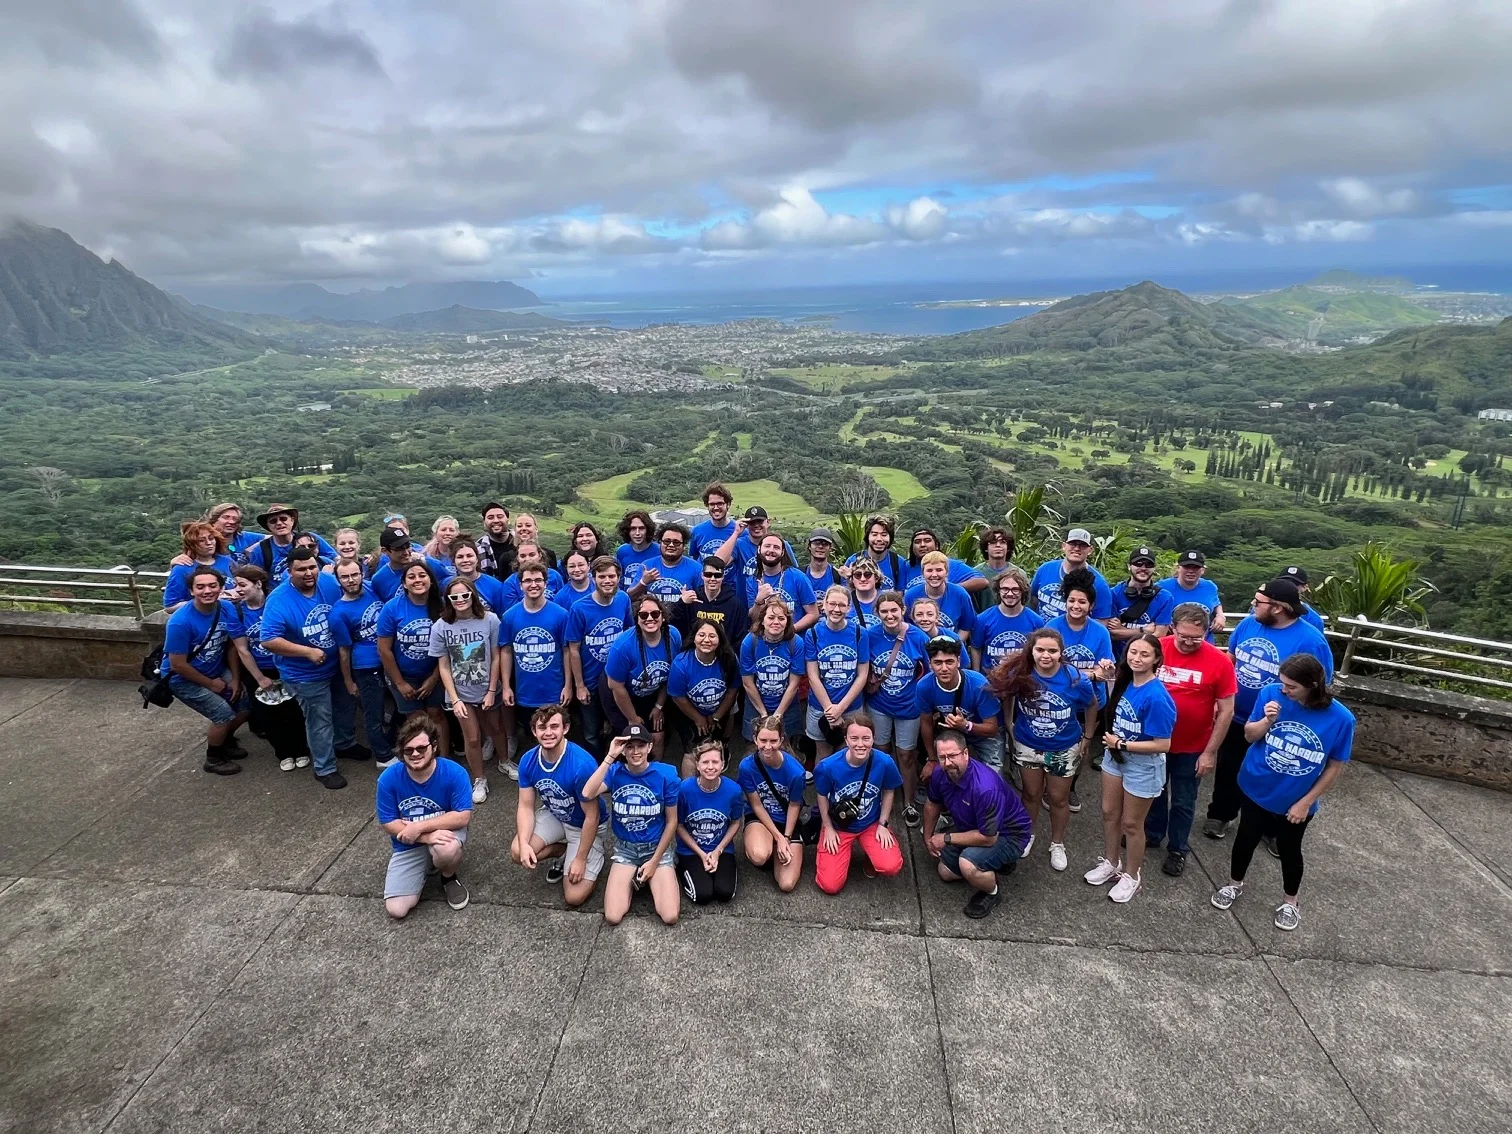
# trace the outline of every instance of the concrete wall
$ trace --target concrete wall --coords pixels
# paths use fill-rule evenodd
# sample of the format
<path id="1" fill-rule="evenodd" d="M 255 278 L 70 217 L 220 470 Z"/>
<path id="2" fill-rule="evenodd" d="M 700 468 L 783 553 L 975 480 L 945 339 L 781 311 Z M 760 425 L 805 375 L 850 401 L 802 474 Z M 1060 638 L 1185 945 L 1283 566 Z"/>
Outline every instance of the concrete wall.
<path id="1" fill-rule="evenodd" d="M 140 681 L 140 664 L 153 643 L 162 640 L 162 628 L 145 625 L 132 617 L 0 611 L 0 677 L 95 678 Z"/>
<path id="2" fill-rule="evenodd" d="M 1512 702 L 1417 687 L 1378 679 L 1352 676 L 1338 680 L 1335 691 L 1357 716 L 1355 758 L 1375 764 L 1512 792 Z"/>

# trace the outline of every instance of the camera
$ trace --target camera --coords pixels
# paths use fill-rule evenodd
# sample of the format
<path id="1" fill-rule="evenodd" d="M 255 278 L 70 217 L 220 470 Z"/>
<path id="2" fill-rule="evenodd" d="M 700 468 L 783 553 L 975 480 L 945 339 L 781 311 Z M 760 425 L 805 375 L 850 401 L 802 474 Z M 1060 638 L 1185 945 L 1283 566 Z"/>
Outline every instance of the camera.
<path id="1" fill-rule="evenodd" d="M 850 796 L 836 801 L 830 807 L 831 816 L 836 821 L 843 824 L 849 824 L 855 821 L 860 816 L 860 806 L 858 801 Z"/>

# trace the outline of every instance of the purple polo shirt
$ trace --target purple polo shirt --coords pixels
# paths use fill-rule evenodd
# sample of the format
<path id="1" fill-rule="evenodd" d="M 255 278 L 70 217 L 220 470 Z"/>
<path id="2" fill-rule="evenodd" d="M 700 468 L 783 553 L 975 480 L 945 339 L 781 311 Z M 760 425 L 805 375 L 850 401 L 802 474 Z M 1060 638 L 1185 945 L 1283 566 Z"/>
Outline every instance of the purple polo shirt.
<path id="1" fill-rule="evenodd" d="M 953 783 L 942 765 L 937 765 L 927 784 L 928 799 L 944 808 L 959 831 L 978 831 L 985 835 L 1007 836 L 1023 846 L 1033 832 L 1032 820 L 1017 795 L 998 772 L 979 760 L 971 759 L 960 783 Z"/>

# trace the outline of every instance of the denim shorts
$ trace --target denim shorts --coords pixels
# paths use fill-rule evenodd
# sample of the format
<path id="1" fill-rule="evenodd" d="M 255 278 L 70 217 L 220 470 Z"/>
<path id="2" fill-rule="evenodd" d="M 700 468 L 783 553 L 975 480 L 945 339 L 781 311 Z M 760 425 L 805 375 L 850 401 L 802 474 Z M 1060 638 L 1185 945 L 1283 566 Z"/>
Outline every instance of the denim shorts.
<path id="1" fill-rule="evenodd" d="M 209 689 L 172 674 L 169 678 L 169 684 L 174 696 L 188 707 L 207 719 L 214 725 L 224 725 L 230 723 L 247 704 L 247 692 L 244 688 L 235 704 L 228 702 L 225 697 Z M 221 679 L 229 681 L 230 675 L 228 671 Z"/>
<path id="2" fill-rule="evenodd" d="M 398 712 L 406 715 L 433 708 L 443 708 L 445 699 L 444 686 L 439 680 L 428 696 L 415 700 L 410 700 L 404 697 L 391 681 L 390 688 Z M 418 689 L 418 683 L 411 682 L 412 686 Z"/>
<path id="3" fill-rule="evenodd" d="M 898 750 L 917 750 L 920 726 L 918 715 L 895 717 L 869 710 L 874 726 L 874 745 L 890 752 L 895 755 Z"/>
<path id="4" fill-rule="evenodd" d="M 805 722 L 805 703 L 796 699 L 783 715 L 782 720 L 784 736 L 791 741 L 803 733 Z M 743 716 L 742 734 L 745 739 L 754 741 L 757 722 L 769 714 L 764 706 L 747 698 Z"/>
<path id="5" fill-rule="evenodd" d="M 1039 768 L 1050 775 L 1062 778 L 1072 778 L 1079 768 L 1079 746 L 1075 745 L 1063 750 L 1037 750 L 1024 745 L 1015 739 L 1013 743 L 1014 760 L 1023 768 Z"/>
<path id="6" fill-rule="evenodd" d="M 1006 835 L 1000 835 L 995 843 L 988 847 L 962 847 L 948 844 L 942 848 L 940 862 L 955 875 L 961 875 L 960 861 L 964 858 L 979 870 L 991 872 L 1000 871 L 1019 860 L 1022 852 L 1022 843 Z"/>
<path id="7" fill-rule="evenodd" d="M 1162 794 L 1166 777 L 1166 755 L 1162 753 L 1125 753 L 1122 765 L 1110 752 L 1104 758 L 1101 767 L 1102 773 L 1122 779 L 1124 791 L 1135 798 L 1154 799 Z"/>
<path id="8" fill-rule="evenodd" d="M 658 842 L 630 842 L 622 840 L 616 840 L 612 855 L 612 863 L 638 867 L 651 860 L 655 854 Z M 670 845 L 658 863 L 659 867 L 674 868 L 674 850 Z"/>

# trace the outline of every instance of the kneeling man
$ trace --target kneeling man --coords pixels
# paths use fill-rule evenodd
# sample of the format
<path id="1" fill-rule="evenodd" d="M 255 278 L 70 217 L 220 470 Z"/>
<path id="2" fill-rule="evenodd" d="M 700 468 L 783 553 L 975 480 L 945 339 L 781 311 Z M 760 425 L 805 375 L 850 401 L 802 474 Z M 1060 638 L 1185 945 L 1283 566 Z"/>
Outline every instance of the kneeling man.
<path id="1" fill-rule="evenodd" d="M 429 717 L 419 716 L 407 721 L 399 735 L 400 762 L 384 770 L 378 778 L 376 808 L 379 824 L 392 838 L 392 852 L 384 888 L 386 912 L 400 920 L 418 904 L 428 874 L 438 872 L 446 901 L 453 910 L 462 910 L 469 902 L 469 892 L 457 875 L 473 807 L 470 775 L 460 764 L 440 756 L 440 732 Z"/>
<path id="2" fill-rule="evenodd" d="M 998 874 L 1012 872 L 1032 834 L 1034 824 L 1015 792 L 995 769 L 972 757 L 966 736 L 949 728 L 935 735 L 937 765 L 928 781 L 923 827 L 926 849 L 938 860 L 938 873 L 947 883 L 965 879 L 973 891 L 963 912 L 974 920 L 986 917 L 999 901 Z M 942 811 L 949 814 L 952 830 L 936 834 Z"/>
<path id="3" fill-rule="evenodd" d="M 529 723 L 538 744 L 520 759 L 516 834 L 511 847 L 511 860 L 533 870 L 541 859 L 550 860 L 545 876 L 548 883 L 562 882 L 565 901 L 570 908 L 580 906 L 591 896 L 605 860 L 602 798 L 584 807 L 581 792 L 597 768 L 597 761 L 588 751 L 566 739 L 570 722 L 564 705 L 551 705 L 536 709 Z"/>

